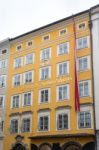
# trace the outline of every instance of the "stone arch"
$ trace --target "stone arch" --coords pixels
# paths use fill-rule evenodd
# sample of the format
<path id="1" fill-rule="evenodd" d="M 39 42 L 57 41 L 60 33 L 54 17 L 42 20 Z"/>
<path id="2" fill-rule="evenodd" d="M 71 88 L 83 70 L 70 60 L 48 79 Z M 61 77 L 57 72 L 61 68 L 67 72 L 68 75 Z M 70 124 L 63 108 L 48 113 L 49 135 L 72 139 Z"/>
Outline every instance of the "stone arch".
<path id="1" fill-rule="evenodd" d="M 51 144 L 47 143 L 43 143 L 39 146 L 39 150 L 52 150 L 52 148 Z"/>
<path id="2" fill-rule="evenodd" d="M 65 143 L 62 147 L 62 150 L 82 150 L 82 148 L 81 144 L 77 142 L 71 142 L 73 141 Z"/>
<path id="3" fill-rule="evenodd" d="M 91 142 L 87 143 L 83 146 L 82 150 L 95 150 L 95 142 Z"/>

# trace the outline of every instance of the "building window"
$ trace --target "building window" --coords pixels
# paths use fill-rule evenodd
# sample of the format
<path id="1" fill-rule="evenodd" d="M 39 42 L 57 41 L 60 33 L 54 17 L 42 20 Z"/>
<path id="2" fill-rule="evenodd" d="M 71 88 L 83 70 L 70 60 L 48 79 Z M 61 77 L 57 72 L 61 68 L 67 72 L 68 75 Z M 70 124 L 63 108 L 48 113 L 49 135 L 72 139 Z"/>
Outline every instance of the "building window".
<path id="1" fill-rule="evenodd" d="M 19 108 L 20 100 L 20 96 L 18 95 L 16 95 L 12 97 L 12 108 Z"/>
<path id="2" fill-rule="evenodd" d="M 23 96 L 23 106 L 30 106 L 32 103 L 32 93 L 30 92 L 26 93 L 24 93 Z"/>
<path id="3" fill-rule="evenodd" d="M 57 50 L 58 54 L 58 55 L 67 54 L 69 50 L 69 42 L 64 43 L 60 44 L 58 46 L 58 52 Z"/>
<path id="4" fill-rule="evenodd" d="M 11 125 L 10 130 L 12 134 L 17 133 L 18 133 L 18 119 L 15 119 L 11 120 Z"/>
<path id="5" fill-rule="evenodd" d="M 1 49 L 0 51 L 0 55 L 1 53 L 3 55 L 8 53 L 8 49 Z"/>
<path id="6" fill-rule="evenodd" d="M 81 30 L 85 29 L 86 25 L 84 21 L 82 24 L 81 22 L 78 26 L 78 29 Z"/>
<path id="7" fill-rule="evenodd" d="M 0 69 L 8 67 L 7 66 L 7 59 L 3 60 L 1 60 L 0 63 Z"/>
<path id="8" fill-rule="evenodd" d="M 64 113 L 60 114 L 58 114 L 57 119 L 57 129 L 60 130 L 68 129 L 68 114 Z"/>
<path id="9" fill-rule="evenodd" d="M 85 56 L 85 57 L 78 58 L 78 71 L 84 71 L 90 69 L 90 57 L 89 56 Z"/>
<path id="10" fill-rule="evenodd" d="M 84 97 L 92 95 L 90 94 L 91 92 L 91 84 L 89 80 L 85 80 L 87 81 L 83 81 L 79 82 L 79 93 L 80 97 Z"/>
<path id="11" fill-rule="evenodd" d="M 48 41 L 50 39 L 50 35 L 45 35 L 47 36 L 43 36 L 43 41 Z"/>
<path id="12" fill-rule="evenodd" d="M 57 67 L 58 67 L 57 69 L 58 73 L 57 71 L 58 76 L 60 76 L 65 75 L 69 73 L 69 61 L 65 62 L 59 63 Z"/>
<path id="13" fill-rule="evenodd" d="M 19 86 L 21 83 L 21 74 L 18 74 L 14 76 L 14 86 Z"/>
<path id="14" fill-rule="evenodd" d="M 20 57 L 15 59 L 14 60 L 14 67 L 17 68 L 21 67 L 22 63 L 22 58 Z"/>
<path id="15" fill-rule="evenodd" d="M 41 59 L 42 61 L 47 60 L 51 57 L 51 48 L 45 48 L 47 49 L 43 49 L 41 52 Z"/>
<path id="16" fill-rule="evenodd" d="M 16 48 L 18 51 L 21 50 L 22 46 L 21 45 L 17 45 L 19 46 L 16 46 Z"/>
<path id="17" fill-rule="evenodd" d="M 26 72 L 24 75 L 25 81 L 25 83 L 29 83 L 33 82 L 33 71 L 28 71 L 30 72 Z"/>
<path id="18" fill-rule="evenodd" d="M 32 46 L 32 41 L 28 41 L 30 42 L 27 42 L 27 46 Z"/>
<path id="19" fill-rule="evenodd" d="M 49 116 L 47 115 L 43 116 L 40 116 L 39 119 L 39 131 L 48 131 L 49 129 Z"/>
<path id="20" fill-rule="evenodd" d="M 68 99 L 69 99 L 69 85 L 68 84 L 66 85 L 62 85 L 57 87 L 57 95 L 58 97 L 57 96 L 58 101 L 62 101 Z"/>
<path id="21" fill-rule="evenodd" d="M 32 52 L 31 54 L 27 54 L 25 58 L 25 64 L 33 64 L 34 62 L 34 56 Z"/>
<path id="22" fill-rule="evenodd" d="M 52 68 L 48 67 L 42 67 L 44 68 L 40 68 L 40 80 L 45 80 L 50 78 L 51 69 L 50 71 L 50 69 Z"/>
<path id="23" fill-rule="evenodd" d="M 90 111 L 81 111 L 83 112 L 79 112 L 78 122 L 79 128 L 91 128 L 91 115 Z"/>
<path id="24" fill-rule="evenodd" d="M 67 32 L 67 30 L 65 29 L 63 29 L 59 31 L 59 35 L 61 36 L 66 34 Z"/>
<path id="25" fill-rule="evenodd" d="M 22 132 L 30 132 L 30 118 L 23 118 L 22 123 Z"/>
<path id="26" fill-rule="evenodd" d="M 3 122 L 2 118 L 0 118 L 0 133 L 3 132 L 4 124 L 4 120 Z"/>
<path id="27" fill-rule="evenodd" d="M 6 75 L 0 75 L 0 88 L 5 87 L 6 87 Z"/>
<path id="28" fill-rule="evenodd" d="M 5 96 L 4 95 L 0 95 L 0 108 L 4 108 L 4 104 Z"/>
<path id="29" fill-rule="evenodd" d="M 89 46 L 89 37 L 84 37 L 77 39 L 77 49 L 88 48 Z"/>
<path id="30" fill-rule="evenodd" d="M 41 90 L 40 91 L 40 98 L 39 99 L 40 103 L 47 103 L 49 101 L 50 95 L 50 89 L 43 89 Z"/>

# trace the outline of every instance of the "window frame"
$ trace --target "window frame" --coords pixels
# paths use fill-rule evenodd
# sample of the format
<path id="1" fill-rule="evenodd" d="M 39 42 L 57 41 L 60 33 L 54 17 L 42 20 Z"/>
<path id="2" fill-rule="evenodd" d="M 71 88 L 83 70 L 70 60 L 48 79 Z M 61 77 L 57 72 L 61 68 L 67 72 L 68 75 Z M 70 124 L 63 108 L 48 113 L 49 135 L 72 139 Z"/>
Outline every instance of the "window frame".
<path id="1" fill-rule="evenodd" d="M 61 62 L 57 64 L 57 76 L 59 77 L 60 76 L 64 76 L 69 74 L 69 61 L 65 61 L 63 62 Z M 66 63 L 67 70 L 66 73 L 63 73 L 63 68 L 65 63 Z M 62 74 L 60 74 L 60 65 L 62 65 Z"/>
<path id="2" fill-rule="evenodd" d="M 45 103 L 49 103 L 50 102 L 50 94 L 51 94 L 51 91 L 50 88 L 44 88 L 44 89 L 41 89 L 39 90 L 39 104 L 45 104 Z M 43 97 L 41 96 L 42 94 L 41 93 L 43 91 L 45 92 L 46 90 L 48 90 L 48 101 L 46 101 L 44 100 L 44 101 L 41 101 L 41 97 Z M 44 98 L 45 98 L 45 95 L 44 95 Z M 44 94 L 45 94 L 45 93 Z"/>
<path id="3" fill-rule="evenodd" d="M 77 58 L 77 67 L 79 72 L 81 72 L 85 71 L 90 70 L 91 61 L 90 60 L 90 55 L 86 55 L 88 56 L 85 56 Z M 85 57 L 87 60 L 87 68 L 84 68 L 84 61 Z M 81 64 L 81 70 L 80 67 L 80 59 L 82 61 Z"/>
<path id="4" fill-rule="evenodd" d="M 57 98 L 57 102 L 59 102 L 68 101 L 70 98 L 70 89 L 68 88 L 70 88 L 69 84 L 65 84 L 61 85 L 58 85 L 56 88 Z M 59 88 L 64 88 L 66 85 L 67 91 L 67 98 L 66 99 L 62 98 L 60 101 L 59 96 Z M 62 91 L 62 93 L 63 93 L 63 92 Z M 62 95 L 62 97 L 63 97 L 63 96 Z"/>
<path id="5" fill-rule="evenodd" d="M 24 84 L 30 84 L 33 83 L 34 80 L 34 71 L 33 70 L 31 70 L 24 73 L 23 77 L 24 76 Z M 29 79 L 29 75 L 31 73 L 31 77 L 33 78 Z M 28 79 L 26 79 L 26 76 L 28 76 Z M 28 79 L 32 81 L 28 81 Z M 27 80 L 27 83 L 26 80 Z M 28 75 L 27 74 L 28 74 Z"/>
<path id="6" fill-rule="evenodd" d="M 51 47 L 49 47 L 42 49 L 40 52 L 40 61 L 46 61 L 51 59 Z M 42 55 L 45 55 L 48 53 L 45 51 L 49 50 L 49 55 L 47 59 L 47 57 L 43 58 L 42 59 Z M 44 53 L 45 54 L 43 54 L 43 53 Z"/>
<path id="7" fill-rule="evenodd" d="M 92 88 L 91 84 L 91 80 L 81 80 L 83 81 L 79 81 L 78 84 L 79 94 L 80 98 L 92 97 L 90 96 L 92 96 L 91 92 Z M 87 91 L 88 95 L 83 94 L 85 93 L 86 93 L 85 90 L 84 84 L 87 82 L 88 84 L 88 93 Z M 83 84 L 83 88 L 82 86 L 83 90 L 82 93 L 83 93 L 82 97 L 80 94 L 80 84 Z"/>
<path id="8" fill-rule="evenodd" d="M 46 112 L 40 112 L 38 115 L 38 132 L 49 132 L 50 130 L 50 112 L 48 111 L 44 111 Z M 40 129 L 40 117 L 48 117 L 48 130 L 43 130 L 45 129 L 41 130 Z M 44 128 L 44 127 L 43 126 L 43 128 Z"/>
<path id="9" fill-rule="evenodd" d="M 17 108 L 20 108 L 21 105 L 21 94 L 16 94 L 16 95 L 14 95 L 11 97 L 11 107 L 12 109 L 17 109 Z M 13 101 L 14 101 L 14 99 L 13 99 L 15 96 L 19 96 L 19 100 L 18 101 L 19 104 L 18 104 L 18 107 L 13 107 Z M 16 102 L 15 102 L 15 105 L 16 105 Z M 15 101 L 17 101 L 15 100 Z"/>
<path id="10" fill-rule="evenodd" d="M 29 107 L 29 106 L 32 106 L 33 103 L 33 92 L 29 91 L 22 94 L 22 107 Z M 30 99 L 30 102 L 28 101 L 28 99 L 26 99 L 26 105 L 24 100 L 25 100 L 24 98 L 26 98 L 24 97 L 26 94 L 28 95 L 28 94 L 31 94 L 31 99 Z M 29 102 L 29 103 L 28 102 Z"/>
<path id="11" fill-rule="evenodd" d="M 70 54 L 69 53 L 69 49 L 70 45 L 68 41 L 62 43 L 59 43 L 57 46 L 57 56 L 64 55 Z M 62 45 L 66 44 L 67 50 L 66 48 L 66 53 L 63 48 L 64 46 Z M 62 49 L 60 53 L 60 50 L 60 46 L 62 46 Z"/>
<path id="12" fill-rule="evenodd" d="M 7 75 L 0 75 L 1 79 L 4 78 L 4 83 L 3 81 L 0 85 L 0 88 L 6 88 L 6 85 Z M 1 84 L 3 85 L 5 86 L 1 86 Z"/>
<path id="13" fill-rule="evenodd" d="M 3 109 L 5 105 L 4 106 L 5 102 L 5 95 L 0 94 L 0 99 L 2 100 L 2 105 L 0 105 L 0 109 Z M 1 99 L 1 98 L 2 98 L 3 99 Z"/>
<path id="14" fill-rule="evenodd" d="M 39 71 L 39 79 L 40 81 L 49 80 L 51 77 L 51 66 L 47 66 L 45 67 L 41 67 Z M 46 74 L 44 73 L 43 77 L 44 76 L 42 79 L 42 75 L 43 71 L 42 73 L 43 69 L 45 73 L 45 69 L 48 69 L 48 75 L 45 79 Z"/>

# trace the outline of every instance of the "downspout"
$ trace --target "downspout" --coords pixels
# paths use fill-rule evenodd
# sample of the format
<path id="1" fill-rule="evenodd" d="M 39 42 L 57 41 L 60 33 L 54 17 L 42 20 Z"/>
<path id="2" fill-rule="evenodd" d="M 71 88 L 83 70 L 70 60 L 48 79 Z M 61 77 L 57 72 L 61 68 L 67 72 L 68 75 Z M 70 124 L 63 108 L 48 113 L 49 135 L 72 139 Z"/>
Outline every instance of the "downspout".
<path id="1" fill-rule="evenodd" d="M 96 115 L 95 110 L 95 94 L 93 93 L 95 93 L 94 89 L 95 91 L 94 86 L 94 75 L 93 62 L 93 43 L 92 30 L 93 25 L 91 19 L 91 9 L 89 9 L 89 22 L 90 36 L 90 45 L 91 53 L 91 57 L 92 71 L 92 82 L 93 88 L 92 86 L 93 98 L 93 117 L 94 125 L 95 137 L 95 141 L 96 145 L 95 143 L 95 149 L 97 150 L 97 140 L 96 127 L 96 117 L 95 113 Z"/>

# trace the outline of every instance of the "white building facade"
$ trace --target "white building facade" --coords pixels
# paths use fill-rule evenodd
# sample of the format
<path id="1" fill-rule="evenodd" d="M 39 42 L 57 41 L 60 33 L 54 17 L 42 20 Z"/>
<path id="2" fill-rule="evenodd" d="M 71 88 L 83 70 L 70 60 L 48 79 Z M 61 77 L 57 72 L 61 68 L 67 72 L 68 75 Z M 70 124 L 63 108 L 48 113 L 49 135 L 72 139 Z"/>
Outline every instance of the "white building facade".
<path id="1" fill-rule="evenodd" d="M 0 42 L 0 150 L 3 150 L 3 145 L 4 133 L 4 129 L 5 113 L 5 106 L 6 108 L 5 104 L 7 97 L 6 99 L 7 87 L 7 80 L 8 66 L 9 50 L 9 39 L 7 39 Z"/>
<path id="2" fill-rule="evenodd" d="M 92 38 L 92 52 L 93 68 L 93 75 L 94 87 L 93 91 L 94 89 L 94 96 L 95 112 L 95 122 L 96 138 L 96 149 L 99 150 L 99 5 L 96 6 L 92 8 L 91 9 L 90 14 L 91 12 L 91 22 L 92 26 L 91 24 L 92 28 L 91 26 Z"/>

